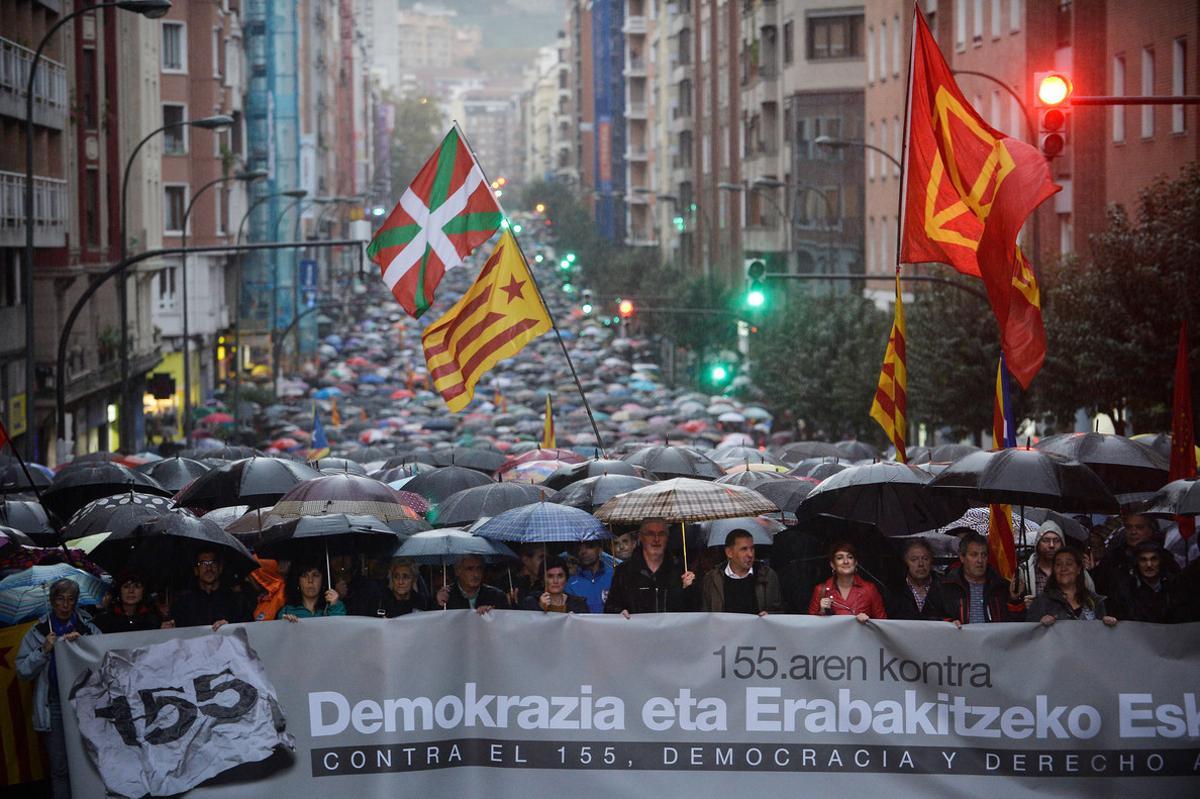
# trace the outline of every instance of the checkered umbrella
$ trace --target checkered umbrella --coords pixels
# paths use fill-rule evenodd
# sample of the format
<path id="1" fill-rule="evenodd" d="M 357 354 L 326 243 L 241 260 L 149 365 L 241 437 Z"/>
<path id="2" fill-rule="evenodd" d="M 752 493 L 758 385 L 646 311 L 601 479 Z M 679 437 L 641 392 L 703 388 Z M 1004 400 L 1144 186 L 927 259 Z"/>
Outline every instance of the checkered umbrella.
<path id="1" fill-rule="evenodd" d="M 540 502 L 508 510 L 493 517 L 475 531 L 478 536 L 494 540 L 524 543 L 547 542 L 564 542 L 594 540 L 611 537 L 611 533 L 592 515 L 580 509 L 548 502 Z"/>
<path id="2" fill-rule="evenodd" d="M 662 519 L 668 522 L 695 522 L 717 519 L 755 516 L 765 513 L 777 513 L 779 508 L 756 491 L 740 486 L 686 478 L 677 478 L 664 481 L 615 497 L 604 504 L 596 513 L 597 518 L 608 523 L 637 524 L 648 518 Z"/>

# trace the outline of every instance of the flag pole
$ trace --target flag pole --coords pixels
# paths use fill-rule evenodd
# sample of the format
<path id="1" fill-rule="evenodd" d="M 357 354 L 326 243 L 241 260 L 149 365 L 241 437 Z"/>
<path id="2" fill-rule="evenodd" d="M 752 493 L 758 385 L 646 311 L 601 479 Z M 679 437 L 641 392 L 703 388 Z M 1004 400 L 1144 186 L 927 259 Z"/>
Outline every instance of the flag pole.
<path id="1" fill-rule="evenodd" d="M 562 337 L 554 315 L 547 306 L 534 272 L 525 255 L 519 239 L 509 225 L 509 230 L 529 274 L 539 301 L 545 311 L 570 370 L 573 381 L 579 393 L 599 447 L 606 459 L 607 454 L 591 408 L 568 350 Z M 455 119 L 452 123 L 461 140 L 470 152 L 484 179 L 485 184 L 490 188 L 491 183 L 483 166 L 458 123 Z M 504 223 L 508 225 L 508 216 L 499 200 L 492 195 L 501 211 Z"/>

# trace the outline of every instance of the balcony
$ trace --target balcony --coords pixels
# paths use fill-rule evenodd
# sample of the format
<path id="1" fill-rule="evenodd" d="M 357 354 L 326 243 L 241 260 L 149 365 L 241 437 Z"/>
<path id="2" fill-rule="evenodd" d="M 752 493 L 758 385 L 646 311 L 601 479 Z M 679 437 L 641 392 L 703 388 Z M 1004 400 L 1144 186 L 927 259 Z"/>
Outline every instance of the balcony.
<path id="1" fill-rule="evenodd" d="M 641 58 L 627 58 L 623 73 L 625 77 L 645 77 L 647 73 L 645 60 Z"/>
<path id="2" fill-rule="evenodd" d="M 646 161 L 648 157 L 647 148 L 641 144 L 631 144 L 626 148 L 625 155 L 625 160 L 629 162 L 633 161 L 642 162 Z"/>
<path id="3" fill-rule="evenodd" d="M 34 243 L 36 247 L 65 247 L 68 206 L 67 180 L 34 176 Z M 24 175 L 0 170 L 0 247 L 23 247 L 25 239 Z"/>
<path id="4" fill-rule="evenodd" d="M 59 130 L 65 129 L 67 115 L 67 84 L 65 66 L 44 56 L 40 61 L 34 82 L 34 108 L 33 117 L 35 124 Z M 34 52 L 6 38 L 0 38 L 0 115 L 24 120 L 25 116 L 26 85 L 28 80 L 29 70 Z"/>
<path id="5" fill-rule="evenodd" d="M 647 119 L 647 107 L 645 101 L 631 101 L 626 104 L 625 115 L 626 119 Z"/>
<path id="6" fill-rule="evenodd" d="M 626 16 L 621 32 L 627 35 L 634 34 L 647 34 L 647 24 L 645 15 L 637 16 Z"/>

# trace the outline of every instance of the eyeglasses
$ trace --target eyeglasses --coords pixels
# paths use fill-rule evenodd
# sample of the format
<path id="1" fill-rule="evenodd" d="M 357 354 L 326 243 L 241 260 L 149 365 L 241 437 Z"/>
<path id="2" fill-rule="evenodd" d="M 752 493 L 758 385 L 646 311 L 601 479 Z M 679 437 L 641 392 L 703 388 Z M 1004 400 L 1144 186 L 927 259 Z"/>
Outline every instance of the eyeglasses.
<path id="1" fill-rule="evenodd" d="M 195 564 L 199 567 L 214 567 L 220 563 L 216 560 L 200 560 Z"/>

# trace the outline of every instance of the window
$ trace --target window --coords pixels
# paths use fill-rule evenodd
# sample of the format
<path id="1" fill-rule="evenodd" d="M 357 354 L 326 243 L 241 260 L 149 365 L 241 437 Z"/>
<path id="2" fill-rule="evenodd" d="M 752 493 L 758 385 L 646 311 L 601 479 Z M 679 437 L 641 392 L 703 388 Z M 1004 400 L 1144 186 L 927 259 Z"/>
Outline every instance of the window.
<path id="1" fill-rule="evenodd" d="M 988 122 L 991 126 L 999 130 L 1003 131 L 1005 126 L 1002 117 L 1000 92 L 998 89 L 992 91 L 989 111 Z M 1008 132 L 1012 135 L 1011 131 Z"/>
<path id="2" fill-rule="evenodd" d="M 1125 93 L 1126 67 L 1124 55 L 1118 55 L 1113 58 L 1112 90 L 1113 96 L 1123 96 Z M 1125 141 L 1125 106 L 1116 105 L 1112 109 L 1112 142 L 1120 143 Z"/>
<path id="3" fill-rule="evenodd" d="M 1172 56 L 1172 95 L 1186 95 L 1186 41 L 1182 37 L 1173 41 Z M 1186 132 L 1186 119 L 1183 105 L 1173 105 L 1172 110 L 1172 133 L 1179 134 Z"/>
<path id="4" fill-rule="evenodd" d="M 862 57 L 862 14 L 854 15 L 820 16 L 810 16 L 807 21 L 808 33 L 808 60 L 858 58 Z"/>
<path id="5" fill-rule="evenodd" d="M 994 39 L 1000 39 L 1002 31 L 1002 19 L 1001 0 L 991 0 L 991 34 Z"/>
<path id="6" fill-rule="evenodd" d="M 96 130 L 99 126 L 98 77 L 96 48 L 82 48 L 82 55 L 83 63 L 82 76 L 79 81 L 80 100 L 82 108 L 83 123 L 86 130 Z"/>
<path id="7" fill-rule="evenodd" d="M 867 176 L 869 180 L 873 180 L 875 176 L 875 168 L 876 154 L 871 150 L 867 148 L 866 157 L 866 166 Z M 872 145 L 875 140 L 875 124 L 870 122 L 868 126 L 867 143 Z"/>
<path id="8" fill-rule="evenodd" d="M 85 173 L 85 181 L 83 203 L 83 234 L 85 242 L 89 247 L 97 247 L 101 246 L 100 182 L 98 169 L 88 169 Z"/>
<path id="9" fill-rule="evenodd" d="M 164 233 L 178 235 L 183 231 L 183 219 L 186 208 L 187 185 L 177 185 L 164 184 Z"/>
<path id="10" fill-rule="evenodd" d="M 875 79 L 875 32 L 873 26 L 867 29 L 866 57 L 867 65 L 867 79 L 869 84 L 874 83 Z"/>
<path id="11" fill-rule="evenodd" d="M 186 119 L 186 106 L 180 104 L 164 103 L 162 107 L 163 119 L 163 125 L 174 125 L 163 131 L 163 150 L 165 155 L 181 155 L 187 153 L 187 145 L 186 136 L 187 126 L 183 124 Z"/>
<path id="12" fill-rule="evenodd" d="M 965 49 L 966 34 L 966 0 L 955 0 L 954 12 L 955 34 L 955 47 L 957 51 L 961 51 Z"/>
<path id="13" fill-rule="evenodd" d="M 785 64 L 791 64 L 794 60 L 794 22 L 790 20 L 784 23 L 783 30 L 783 59 Z"/>
<path id="14" fill-rule="evenodd" d="M 176 283 L 176 267 L 168 267 L 159 271 L 158 276 L 158 304 L 160 309 L 172 309 L 175 305 Z"/>
<path id="15" fill-rule="evenodd" d="M 886 80 L 887 74 L 887 37 L 888 29 L 886 19 L 880 22 L 879 37 L 879 77 L 881 81 Z"/>
<path id="16" fill-rule="evenodd" d="M 875 271 L 877 267 L 877 256 L 875 250 L 875 241 L 874 237 L 875 221 L 874 217 L 869 217 L 867 221 L 866 230 L 866 268 L 868 273 Z"/>
<path id="17" fill-rule="evenodd" d="M 1142 49 L 1141 64 L 1141 93 L 1146 96 L 1154 95 L 1155 63 L 1155 54 L 1153 48 L 1146 47 Z M 1154 106 L 1147 105 L 1142 107 L 1141 122 L 1141 137 L 1150 139 L 1154 134 Z"/>
<path id="18" fill-rule="evenodd" d="M 1021 4 L 1022 0 L 1010 0 L 1010 32 L 1015 33 L 1021 30 Z"/>
<path id="19" fill-rule="evenodd" d="M 785 142 L 790 142 L 792 139 L 792 110 L 789 108 L 785 108 L 783 118 L 783 136 Z"/>
<path id="20" fill-rule="evenodd" d="M 184 23 L 175 22 L 162 22 L 162 47 L 161 51 L 162 63 L 162 72 L 186 73 L 187 56 L 186 47 L 186 35 Z"/>
<path id="21" fill-rule="evenodd" d="M 983 27 L 984 17 L 983 0 L 973 0 L 972 7 L 972 40 L 975 45 L 979 45 L 983 39 Z"/>
<path id="22" fill-rule="evenodd" d="M 893 120 L 893 133 L 892 152 L 898 160 L 901 153 L 901 139 L 903 131 L 899 117 L 897 115 Z M 898 163 L 893 163 L 892 166 L 893 175 L 898 177 L 900 173 L 900 167 Z"/>
<path id="23" fill-rule="evenodd" d="M 212 31 L 212 37 L 211 50 L 213 77 L 219 78 L 222 77 L 223 68 L 222 67 L 223 61 L 222 32 L 220 27 L 214 27 Z"/>
<path id="24" fill-rule="evenodd" d="M 227 220 L 227 213 L 228 207 L 227 196 L 228 190 L 222 185 L 217 185 L 213 194 L 214 194 L 215 226 L 215 233 L 219 236 L 226 234 L 228 225 Z"/>
<path id="25" fill-rule="evenodd" d="M 894 76 L 899 76 L 901 68 L 901 34 L 902 30 L 899 18 L 897 15 L 893 20 L 892 53 L 892 71 Z"/>
<path id="26" fill-rule="evenodd" d="M 888 122 L 885 117 L 880 124 L 880 132 L 878 146 L 881 150 L 886 152 L 889 138 L 888 133 Z M 878 153 L 879 174 L 882 179 L 887 176 L 887 162 L 882 153 Z"/>
<path id="27" fill-rule="evenodd" d="M 21 303 L 20 262 L 18 251 L 12 248 L 3 250 L 2 261 L 0 261 L 0 270 L 3 274 L 0 283 L 0 306 L 7 307 L 12 307 Z"/>

